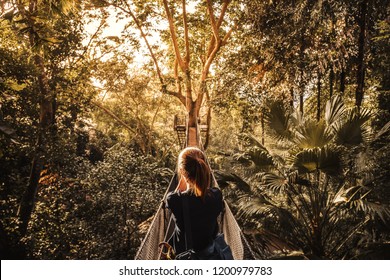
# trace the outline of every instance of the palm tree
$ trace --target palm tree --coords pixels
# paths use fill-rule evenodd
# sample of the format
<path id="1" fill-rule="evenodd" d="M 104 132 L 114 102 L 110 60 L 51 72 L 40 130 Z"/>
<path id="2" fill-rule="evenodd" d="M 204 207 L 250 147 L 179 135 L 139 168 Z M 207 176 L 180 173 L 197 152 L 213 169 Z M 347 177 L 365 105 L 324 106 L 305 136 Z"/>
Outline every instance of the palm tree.
<path id="1" fill-rule="evenodd" d="M 252 223 L 258 234 L 265 240 L 280 240 L 288 250 L 301 250 L 308 258 L 350 258 L 357 254 L 356 247 L 361 243 L 365 226 L 377 219 L 386 224 L 390 217 L 390 209 L 373 196 L 373 190 L 368 187 L 368 172 L 360 173 L 365 167 L 362 161 L 370 151 L 370 144 L 384 133 L 373 134 L 369 129 L 370 112 L 364 109 L 346 108 L 340 96 L 335 96 L 327 103 L 324 117 L 319 120 L 304 117 L 298 112 L 292 112 L 279 101 L 268 103 L 266 118 L 270 136 L 274 139 L 272 147 L 268 148 L 264 146 L 251 135 L 245 135 L 243 139 L 247 149 L 233 157 L 247 168 L 246 180 L 250 182 L 251 190 L 240 197 L 238 205 L 239 211 L 247 221 Z M 224 181 L 234 181 L 231 177 Z"/>

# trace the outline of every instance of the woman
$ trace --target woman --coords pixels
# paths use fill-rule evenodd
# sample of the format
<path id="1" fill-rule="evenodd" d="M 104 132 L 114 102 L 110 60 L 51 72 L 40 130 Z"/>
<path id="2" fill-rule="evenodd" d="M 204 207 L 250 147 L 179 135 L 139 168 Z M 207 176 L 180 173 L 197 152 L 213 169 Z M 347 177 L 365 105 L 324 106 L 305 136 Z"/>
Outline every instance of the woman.
<path id="1" fill-rule="evenodd" d="M 175 251 L 176 255 L 188 249 L 192 249 L 198 252 L 208 247 L 212 243 L 218 232 L 217 218 L 222 210 L 222 194 L 220 190 L 211 186 L 211 173 L 204 154 L 200 149 L 193 147 L 188 147 L 180 153 L 178 161 L 178 171 L 180 180 L 178 190 L 167 195 L 167 207 L 172 211 L 176 225 L 171 241 Z M 183 198 L 187 196 L 192 242 L 193 248 L 186 248 L 185 240 L 185 224 L 183 216 Z"/>

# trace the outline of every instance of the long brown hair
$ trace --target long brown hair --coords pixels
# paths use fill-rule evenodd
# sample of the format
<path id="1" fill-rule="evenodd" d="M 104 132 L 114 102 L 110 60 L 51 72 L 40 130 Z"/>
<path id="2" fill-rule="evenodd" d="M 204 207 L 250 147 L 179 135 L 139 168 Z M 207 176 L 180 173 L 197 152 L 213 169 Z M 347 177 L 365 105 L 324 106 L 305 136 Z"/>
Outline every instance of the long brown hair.
<path id="1" fill-rule="evenodd" d="M 201 197 L 203 200 L 208 192 L 210 185 L 211 176 L 209 167 L 206 161 L 205 155 L 200 149 L 193 147 L 188 147 L 183 150 L 179 155 L 178 164 L 178 170 L 179 174 L 185 177 L 190 184 L 192 190 L 197 197 Z"/>

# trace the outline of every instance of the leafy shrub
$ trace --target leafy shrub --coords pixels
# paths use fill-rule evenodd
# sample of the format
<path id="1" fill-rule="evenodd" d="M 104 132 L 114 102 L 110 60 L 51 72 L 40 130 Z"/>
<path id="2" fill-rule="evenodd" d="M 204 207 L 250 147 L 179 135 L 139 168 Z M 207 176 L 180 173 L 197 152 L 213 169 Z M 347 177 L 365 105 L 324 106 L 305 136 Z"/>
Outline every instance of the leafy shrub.
<path id="1" fill-rule="evenodd" d="M 74 164 L 78 174 L 77 178 L 69 179 L 62 175 L 54 173 L 49 173 L 42 177 L 35 211 L 30 224 L 30 234 L 27 241 L 30 247 L 31 258 L 46 259 L 132 259 L 143 237 L 138 230 L 138 225 L 143 221 L 153 215 L 167 187 L 169 178 L 173 174 L 169 169 L 161 167 L 152 157 L 136 153 L 132 148 L 117 144 L 104 154 L 104 160 L 94 165 L 81 158 Z"/>

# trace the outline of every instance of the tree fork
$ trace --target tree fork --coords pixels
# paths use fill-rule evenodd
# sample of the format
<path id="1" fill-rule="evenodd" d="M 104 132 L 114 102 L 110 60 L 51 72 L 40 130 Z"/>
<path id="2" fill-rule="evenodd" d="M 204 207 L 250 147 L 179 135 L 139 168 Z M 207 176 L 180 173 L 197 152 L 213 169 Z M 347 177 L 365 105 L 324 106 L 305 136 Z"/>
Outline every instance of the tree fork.
<path id="1" fill-rule="evenodd" d="M 219 29 L 222 23 L 229 4 L 231 0 L 223 0 L 221 11 L 219 17 L 215 18 L 212 6 L 212 1 L 207 0 L 207 7 L 210 18 L 210 23 L 212 30 L 209 46 L 204 59 L 202 60 L 203 66 L 199 79 L 200 85 L 196 100 L 194 102 L 192 94 L 193 88 L 191 81 L 192 80 L 190 68 L 190 46 L 188 28 L 188 23 L 186 7 L 186 0 L 181 0 L 183 16 L 184 36 L 184 41 L 185 53 L 183 57 L 181 53 L 177 35 L 175 23 L 167 0 L 163 0 L 162 3 L 169 26 L 170 36 L 175 56 L 174 71 L 177 91 L 172 91 L 168 90 L 167 85 L 164 80 L 158 64 L 158 62 L 144 32 L 142 26 L 126 1 L 124 1 L 126 8 L 116 3 L 103 2 L 109 5 L 115 6 L 131 16 L 140 32 L 143 39 L 147 46 L 156 68 L 157 74 L 160 80 L 162 93 L 174 96 L 179 99 L 186 108 L 188 116 L 188 127 L 196 127 L 200 110 L 205 92 L 206 82 L 209 72 L 210 67 L 218 52 L 221 46 L 225 45 L 231 36 L 236 24 L 229 30 L 222 39 L 219 36 Z M 185 89 L 185 95 L 182 94 L 181 84 L 178 73 L 179 68 L 184 73 L 185 79 L 184 85 Z"/>

